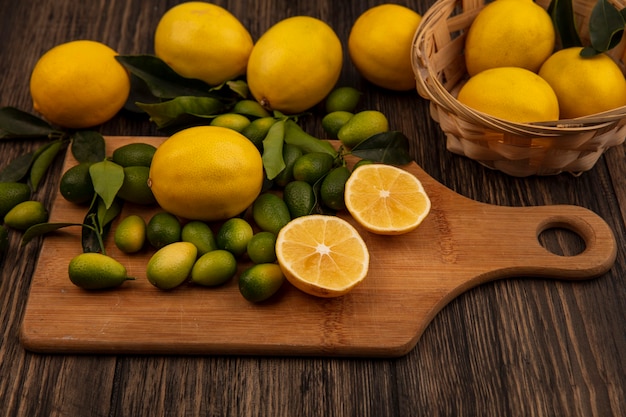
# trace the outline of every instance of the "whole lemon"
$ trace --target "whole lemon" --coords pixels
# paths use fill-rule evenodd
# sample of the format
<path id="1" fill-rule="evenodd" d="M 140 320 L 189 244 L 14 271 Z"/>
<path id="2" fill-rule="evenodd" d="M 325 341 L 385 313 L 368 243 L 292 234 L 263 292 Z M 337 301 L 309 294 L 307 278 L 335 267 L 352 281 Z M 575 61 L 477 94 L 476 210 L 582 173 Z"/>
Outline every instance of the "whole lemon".
<path id="1" fill-rule="evenodd" d="M 251 35 L 238 19 L 227 10 L 214 4 L 193 1 L 179 4 L 168 10 L 161 18 L 155 31 L 154 42 L 155 54 L 165 62 L 176 72 L 185 77 L 199 79 L 211 85 L 217 85 L 245 74 L 246 66 L 253 43 Z"/>
<path id="2" fill-rule="evenodd" d="M 30 80 L 30 91 L 33 102 L 34 109 L 50 122 L 63 127 L 80 129 L 96 126 L 110 120 L 125 104 L 130 92 L 130 80 L 128 72 L 115 58 L 117 52 L 106 45 L 95 41 L 85 40 L 77 40 L 55 46 L 40 57 L 32 72 Z"/>
<path id="3" fill-rule="evenodd" d="M 499 0 L 488 4 L 478 14 L 468 30 L 465 46 L 465 58 L 468 74 L 472 76 L 487 68 L 517 66 L 536 72 L 553 51 L 555 43 L 555 31 L 550 17 L 546 10 L 532 1 L 526 0 Z"/>
<path id="4" fill-rule="evenodd" d="M 269 110 L 277 110 L 287 114 L 293 114 L 305 111 L 322 101 L 330 92 L 339 78 L 342 69 L 343 55 L 341 42 L 332 28 L 321 20 L 307 16 L 296 16 L 282 20 L 270 28 L 259 38 L 250 55 L 247 71 L 247 80 L 250 91 L 256 100 Z"/>
<path id="5" fill-rule="evenodd" d="M 582 57 L 579 52 L 583 49 L 579 47 L 573 47 L 558 51 L 551 55 L 542 66 L 538 74 L 553 87 L 559 101 L 561 118 L 576 118 L 609 110 L 626 105 L 626 80 L 618 65 L 607 54 L 601 54 L 590 57 Z"/>
<path id="6" fill-rule="evenodd" d="M 374 84 L 387 89 L 402 91 L 410 90 L 415 88 L 415 80 L 410 57 L 414 34 L 421 20 L 421 16 L 413 10 L 403 6 L 394 4 L 383 4 L 369 9 L 359 16 L 353 25 L 349 35 L 348 44 L 350 58 L 361 75 Z"/>
<path id="7" fill-rule="evenodd" d="M 255 146 L 243 135 L 231 129 L 215 126 L 199 126 L 182 130 L 171 136 L 157 148 L 150 167 L 149 184 L 158 203 L 163 209 L 182 218 L 193 220 L 215 221 L 231 218 L 241 213 L 252 204 L 261 191 L 264 176 L 261 155 Z"/>
<path id="8" fill-rule="evenodd" d="M 501 67 L 485 70 L 470 78 L 461 88 L 458 95 L 458 101 L 474 109 L 505 120 L 522 123 L 557 120 L 559 116 L 559 107 L 556 95 L 548 83 L 536 74 L 526 69 L 515 67 Z"/>

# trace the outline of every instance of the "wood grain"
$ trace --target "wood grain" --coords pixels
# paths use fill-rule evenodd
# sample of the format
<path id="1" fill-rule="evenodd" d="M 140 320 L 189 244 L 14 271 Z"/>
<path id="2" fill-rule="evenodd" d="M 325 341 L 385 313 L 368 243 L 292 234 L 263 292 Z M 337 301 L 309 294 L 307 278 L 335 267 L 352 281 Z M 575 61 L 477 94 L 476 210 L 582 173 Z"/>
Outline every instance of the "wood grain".
<path id="1" fill-rule="evenodd" d="M 604 274 L 612 267 L 616 256 L 616 242 L 608 225 L 596 214 L 577 206 L 503 207 L 476 202 L 458 195 L 435 181 L 413 162 L 405 168 L 421 180 L 432 202 L 431 213 L 416 231 L 395 237 L 375 235 L 364 230 L 344 211 L 338 214 L 352 223 L 364 238 L 370 252 L 371 262 L 367 279 L 346 296 L 330 300 L 323 300 L 303 294 L 287 283 L 269 302 L 254 305 L 245 301 L 238 291 L 236 279 L 214 290 L 188 285 L 166 292 L 154 288 L 147 280 L 145 270 L 153 251 L 147 249 L 137 255 L 125 255 L 109 240 L 106 252 L 124 264 L 129 274 L 137 279 L 114 291 L 88 292 L 75 287 L 68 279 L 67 267 L 71 259 L 80 252 L 80 227 L 46 237 L 33 278 L 21 332 L 21 341 L 27 349 L 43 352 L 286 355 L 315 355 L 377 357 L 405 355 L 413 347 L 435 314 L 462 292 L 486 282 L 514 276 L 528 276 L 574 279 L 592 278 Z M 580 235 L 586 247 L 582 254 L 566 257 L 556 255 L 543 248 L 537 238 L 542 231 L 551 228 L 569 229 Z M 58 193 L 51 209 L 50 222 L 71 222 L 85 217 L 85 208 L 68 202 Z M 136 141 L 159 146 L 163 138 L 108 137 L 107 156 L 120 146 Z M 127 204 L 120 218 L 139 213 L 147 222 L 159 209 Z M 62 172 L 78 163 L 69 151 Z M 215 233 L 220 224 L 212 224 Z"/>
<path id="2" fill-rule="evenodd" d="M 428 103 L 414 92 L 394 93 L 374 87 L 359 76 L 345 51 L 345 63 L 339 84 L 353 86 L 363 91 L 361 109 L 379 109 L 387 115 L 391 126 L 410 137 L 412 154 L 420 167 L 441 184 L 470 199 L 500 206 L 522 207 L 560 204 L 581 206 L 601 216 L 611 228 L 619 245 L 615 264 L 604 276 L 575 282 L 520 276 L 484 283 L 456 297 L 434 317 L 414 348 L 402 357 L 377 359 L 223 355 L 51 354 L 27 352 L 20 343 L 19 335 L 43 238 L 20 249 L 20 233 L 10 233 L 10 251 L 0 258 L 0 409 L 6 417 L 39 416 L 243 416 L 440 416 L 621 417 L 626 415 L 626 331 L 626 260 L 623 249 L 626 236 L 626 158 L 624 146 L 608 150 L 592 170 L 580 176 L 513 178 L 448 152 L 439 126 L 429 118 Z M 159 18 L 176 0 L 45 1 L 3 1 L 0 16 L 0 105 L 32 110 L 27 77 L 40 54 L 58 43 L 80 38 L 101 40 L 126 54 L 151 53 L 153 33 Z M 248 26 L 255 39 L 278 19 L 297 14 L 313 14 L 329 22 L 346 46 L 351 23 L 367 8 L 384 2 L 376 0 L 334 1 L 261 0 L 254 2 L 223 0 L 215 2 L 228 8 Z M 160 132 L 144 117 L 123 112 L 96 130 L 106 135 L 155 136 Z M 552 251 L 571 255 L 582 251 L 581 239 L 558 230 L 542 234 L 540 241 Z M 23 152 L 33 150 L 44 141 L 4 141 L 0 141 L 0 168 Z M 63 161 L 59 159 L 34 197 L 48 203 L 55 197 Z M 301 121 L 305 130 L 320 137 L 322 111 L 318 109 Z M 423 14 L 434 0 L 398 0 Z"/>

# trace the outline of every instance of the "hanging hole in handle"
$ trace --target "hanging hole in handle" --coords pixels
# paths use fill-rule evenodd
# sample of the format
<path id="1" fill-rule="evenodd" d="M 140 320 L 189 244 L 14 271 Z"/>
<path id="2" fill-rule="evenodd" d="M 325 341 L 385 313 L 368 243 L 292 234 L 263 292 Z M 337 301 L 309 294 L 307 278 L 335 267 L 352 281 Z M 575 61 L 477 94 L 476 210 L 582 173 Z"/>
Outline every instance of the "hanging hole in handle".
<path id="1" fill-rule="evenodd" d="M 542 247 L 555 255 L 564 256 L 575 256 L 581 254 L 586 249 L 586 245 L 585 241 L 581 235 L 569 228 L 560 226 L 548 226 L 539 232 L 537 238 Z"/>

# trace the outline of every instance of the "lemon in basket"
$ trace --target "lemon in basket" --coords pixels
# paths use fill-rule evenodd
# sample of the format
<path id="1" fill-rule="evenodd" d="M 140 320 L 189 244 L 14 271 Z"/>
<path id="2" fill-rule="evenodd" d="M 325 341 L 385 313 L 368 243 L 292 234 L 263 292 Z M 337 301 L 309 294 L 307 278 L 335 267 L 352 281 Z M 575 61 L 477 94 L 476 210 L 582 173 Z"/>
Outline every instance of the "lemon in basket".
<path id="1" fill-rule="evenodd" d="M 512 122 L 525 123 L 557 120 L 559 116 L 559 106 L 557 97 L 554 91 L 546 81 L 538 75 L 526 69 L 515 67 L 502 67 L 485 70 L 470 78 L 461 88 L 458 95 L 458 101 L 480 112 Z"/>
<path id="2" fill-rule="evenodd" d="M 471 25 L 465 43 L 465 58 L 468 74 L 472 76 L 486 69 L 497 67 L 515 66 L 525 68 L 534 72 L 538 71 L 540 66 L 552 53 L 555 43 L 555 31 L 550 16 L 543 8 L 532 1 L 526 0 L 499 0 L 490 3 L 481 10 Z"/>
<path id="3" fill-rule="evenodd" d="M 415 88 L 415 81 L 410 56 L 414 34 L 421 20 L 421 16 L 411 9 L 397 4 L 383 4 L 369 9 L 359 16 L 352 26 L 349 36 L 348 43 L 350 58 L 361 75 L 373 84 L 390 90 L 405 91 Z"/>
<path id="4" fill-rule="evenodd" d="M 556 52 L 548 58 L 539 71 L 539 75 L 549 83 L 556 93 L 559 102 L 561 118 L 573 118 L 585 116 L 620 107 L 626 105 L 626 80 L 618 65 L 607 54 L 601 54 L 590 57 L 584 57 L 580 55 L 581 47 L 571 47 Z"/>

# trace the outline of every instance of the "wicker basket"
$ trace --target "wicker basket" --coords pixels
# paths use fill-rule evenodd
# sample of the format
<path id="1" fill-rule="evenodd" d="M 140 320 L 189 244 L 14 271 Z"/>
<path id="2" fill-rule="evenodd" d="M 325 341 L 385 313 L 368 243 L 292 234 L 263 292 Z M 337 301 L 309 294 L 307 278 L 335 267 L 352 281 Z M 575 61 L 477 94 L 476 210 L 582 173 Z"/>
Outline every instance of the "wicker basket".
<path id="1" fill-rule="evenodd" d="M 438 0 L 424 15 L 415 36 L 411 56 L 419 95 L 430 100 L 430 114 L 446 135 L 448 150 L 475 160 L 488 167 L 519 177 L 534 175 L 551 175 L 567 172 L 577 175 L 592 168 L 604 151 L 611 147 L 622 144 L 626 135 L 626 106 L 587 117 L 544 123 L 514 123 L 476 111 L 460 103 L 456 98 L 459 89 L 468 78 L 463 55 L 465 35 L 472 22 L 486 2 L 479 0 Z M 588 19 L 596 0 L 572 0 L 582 40 L 588 39 Z M 626 40 L 622 39 L 621 43 L 609 53 L 623 67 Z M 542 7 L 547 8 L 550 0 L 536 0 Z"/>

